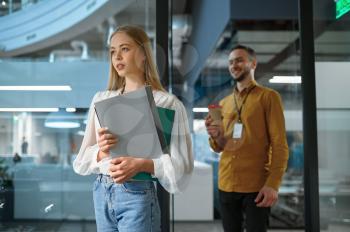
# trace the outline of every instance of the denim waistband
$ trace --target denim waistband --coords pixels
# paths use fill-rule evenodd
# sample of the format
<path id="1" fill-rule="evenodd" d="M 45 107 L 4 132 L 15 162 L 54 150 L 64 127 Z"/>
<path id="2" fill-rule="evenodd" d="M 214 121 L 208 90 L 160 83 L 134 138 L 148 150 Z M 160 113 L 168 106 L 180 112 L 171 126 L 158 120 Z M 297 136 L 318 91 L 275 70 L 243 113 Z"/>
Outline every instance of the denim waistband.
<path id="1" fill-rule="evenodd" d="M 97 178 L 98 182 L 109 183 L 114 183 L 113 179 L 108 175 L 100 174 L 98 174 Z"/>
<path id="2" fill-rule="evenodd" d="M 97 179 L 99 182 L 104 183 L 115 183 L 112 178 L 108 175 L 102 174 L 98 174 Z M 154 182 L 151 180 L 128 180 L 127 182 L 139 183 L 144 182 Z"/>

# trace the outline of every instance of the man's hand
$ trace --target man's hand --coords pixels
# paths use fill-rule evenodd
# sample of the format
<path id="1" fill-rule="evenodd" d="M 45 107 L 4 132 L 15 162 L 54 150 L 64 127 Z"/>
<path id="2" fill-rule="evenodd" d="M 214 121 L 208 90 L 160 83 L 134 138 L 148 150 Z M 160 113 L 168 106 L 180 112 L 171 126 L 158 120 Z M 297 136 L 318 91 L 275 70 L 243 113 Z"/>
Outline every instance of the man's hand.
<path id="1" fill-rule="evenodd" d="M 139 172 L 142 171 L 143 159 L 136 158 L 130 157 L 119 157 L 111 160 L 110 164 L 109 173 L 110 175 L 116 183 L 122 183 L 129 180 Z"/>
<path id="2" fill-rule="evenodd" d="M 220 123 L 212 123 L 214 122 L 210 115 L 208 114 L 205 119 L 205 124 L 207 131 L 207 132 L 212 139 L 214 139 L 218 146 L 218 148 L 214 151 L 218 152 L 221 152 L 224 148 L 226 144 L 227 141 L 225 137 L 224 136 L 224 131 L 223 126 L 221 120 Z"/>
<path id="3" fill-rule="evenodd" d="M 213 120 L 210 116 L 209 114 L 208 114 L 205 119 L 205 127 L 206 125 L 207 132 L 211 138 L 212 137 L 213 139 L 217 139 L 223 136 L 223 131 L 222 124 L 213 124 Z"/>
<path id="4" fill-rule="evenodd" d="M 278 199 L 278 192 L 272 188 L 267 186 L 264 186 L 259 192 L 255 200 L 256 204 L 257 202 L 257 207 L 270 207 L 276 203 Z"/>

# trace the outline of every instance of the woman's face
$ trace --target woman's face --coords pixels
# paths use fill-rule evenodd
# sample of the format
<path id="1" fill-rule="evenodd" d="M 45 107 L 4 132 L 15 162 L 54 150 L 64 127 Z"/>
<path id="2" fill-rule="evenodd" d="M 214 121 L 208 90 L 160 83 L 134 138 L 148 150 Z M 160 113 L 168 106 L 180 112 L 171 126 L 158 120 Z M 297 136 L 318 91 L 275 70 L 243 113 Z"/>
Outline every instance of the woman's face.
<path id="1" fill-rule="evenodd" d="M 117 72 L 119 76 L 125 77 L 132 76 L 143 77 L 145 56 L 141 47 L 129 36 L 123 32 L 118 32 L 112 37 L 110 47 L 111 56 L 112 62 L 114 68 Z"/>

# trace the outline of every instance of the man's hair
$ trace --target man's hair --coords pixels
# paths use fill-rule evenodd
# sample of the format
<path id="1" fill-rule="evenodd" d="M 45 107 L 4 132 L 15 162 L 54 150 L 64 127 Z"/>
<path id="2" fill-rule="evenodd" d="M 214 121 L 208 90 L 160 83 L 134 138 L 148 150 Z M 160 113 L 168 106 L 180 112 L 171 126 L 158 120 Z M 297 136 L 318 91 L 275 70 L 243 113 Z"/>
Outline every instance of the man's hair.
<path id="1" fill-rule="evenodd" d="M 247 46 L 239 44 L 237 44 L 237 45 L 233 47 L 231 51 L 233 51 L 239 49 L 245 50 L 248 54 L 251 60 L 256 59 L 256 55 L 255 50 Z"/>

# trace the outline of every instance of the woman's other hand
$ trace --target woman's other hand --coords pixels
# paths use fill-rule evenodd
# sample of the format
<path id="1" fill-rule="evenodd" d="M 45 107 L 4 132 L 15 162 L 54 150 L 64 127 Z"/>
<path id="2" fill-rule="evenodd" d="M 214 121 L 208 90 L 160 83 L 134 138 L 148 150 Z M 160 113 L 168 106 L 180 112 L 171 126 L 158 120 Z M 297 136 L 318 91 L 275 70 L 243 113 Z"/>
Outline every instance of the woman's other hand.
<path id="1" fill-rule="evenodd" d="M 97 161 L 99 161 L 106 157 L 110 156 L 110 149 L 114 147 L 117 144 L 118 140 L 116 136 L 112 134 L 107 130 L 109 129 L 105 127 L 103 128 L 99 128 L 98 131 L 98 137 L 99 135 L 98 141 L 98 145 L 100 149 L 98 154 Z"/>
<path id="2" fill-rule="evenodd" d="M 154 172 L 154 167 L 153 160 L 150 159 L 136 158 L 128 156 L 126 157 L 118 157 L 111 160 L 110 164 L 109 173 L 110 175 L 116 183 L 122 183 L 129 180 L 138 173 L 141 172 L 145 172 L 153 174 Z"/>

